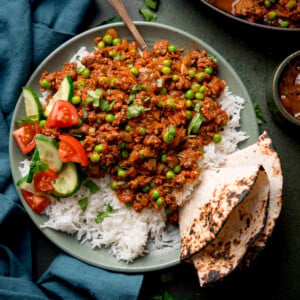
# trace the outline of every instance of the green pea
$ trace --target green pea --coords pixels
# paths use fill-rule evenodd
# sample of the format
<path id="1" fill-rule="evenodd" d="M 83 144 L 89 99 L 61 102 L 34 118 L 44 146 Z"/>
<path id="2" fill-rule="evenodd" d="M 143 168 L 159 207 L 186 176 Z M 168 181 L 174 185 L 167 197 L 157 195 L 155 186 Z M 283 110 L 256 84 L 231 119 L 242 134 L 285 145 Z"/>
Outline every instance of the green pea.
<path id="1" fill-rule="evenodd" d="M 192 112 L 190 111 L 186 111 L 185 116 L 186 119 L 189 120 L 192 118 Z"/>
<path id="2" fill-rule="evenodd" d="M 98 153 L 102 153 L 104 149 L 104 145 L 103 144 L 99 144 L 95 146 L 94 150 Z"/>
<path id="3" fill-rule="evenodd" d="M 213 73 L 213 69 L 209 67 L 205 68 L 204 72 L 208 74 L 212 74 Z"/>
<path id="4" fill-rule="evenodd" d="M 125 127 L 125 129 L 128 133 L 132 128 L 131 126 L 127 124 Z"/>
<path id="5" fill-rule="evenodd" d="M 99 118 L 97 118 L 97 123 L 99 126 L 102 122 L 103 121 Z"/>
<path id="6" fill-rule="evenodd" d="M 169 179 L 173 179 L 171 178 L 175 177 L 175 173 L 173 171 L 169 170 L 166 174 L 166 177 Z"/>
<path id="7" fill-rule="evenodd" d="M 168 98 L 167 101 L 169 103 L 175 103 L 175 99 L 173 98 Z"/>
<path id="8" fill-rule="evenodd" d="M 139 71 L 136 67 L 132 67 L 130 70 L 130 71 L 133 75 L 137 77 L 139 75 Z"/>
<path id="9" fill-rule="evenodd" d="M 295 9 L 297 6 L 297 2 L 295 1 L 288 1 L 287 6 L 288 9 L 291 10 Z"/>
<path id="10" fill-rule="evenodd" d="M 127 159 L 129 156 L 129 152 L 126 150 L 122 150 L 121 153 L 121 155 L 123 159 Z"/>
<path id="11" fill-rule="evenodd" d="M 86 77 L 84 78 L 89 78 L 90 76 L 90 70 L 89 69 L 85 69 L 82 74 L 82 76 Z"/>
<path id="12" fill-rule="evenodd" d="M 107 114 L 105 117 L 106 122 L 111 123 L 114 121 L 114 115 L 112 114 Z"/>
<path id="13" fill-rule="evenodd" d="M 113 45 L 115 45 L 115 46 L 119 44 L 121 44 L 121 39 L 117 38 L 116 38 L 114 39 L 113 40 Z"/>
<path id="14" fill-rule="evenodd" d="M 52 85 L 51 82 L 50 82 L 45 79 L 43 79 L 41 83 L 41 86 L 46 89 L 49 89 L 51 86 Z"/>
<path id="15" fill-rule="evenodd" d="M 171 65 L 171 61 L 169 60 L 165 60 L 164 59 L 163 64 L 165 67 L 170 67 Z"/>
<path id="16" fill-rule="evenodd" d="M 124 204 L 128 207 L 132 207 L 132 203 L 131 202 L 127 202 Z"/>
<path id="17" fill-rule="evenodd" d="M 166 162 L 167 156 L 167 154 L 162 154 L 161 156 L 161 160 L 164 162 Z"/>
<path id="18" fill-rule="evenodd" d="M 119 149 L 123 149 L 127 147 L 127 145 L 124 141 L 122 142 L 117 146 Z"/>
<path id="19" fill-rule="evenodd" d="M 156 203 L 158 206 L 162 206 L 163 204 L 163 198 L 159 197 L 156 202 Z"/>
<path id="20" fill-rule="evenodd" d="M 264 1 L 264 5 L 266 8 L 270 8 L 271 6 L 271 1 L 270 0 L 266 0 Z"/>
<path id="21" fill-rule="evenodd" d="M 79 118 L 77 123 L 76 126 L 76 127 L 80 127 L 84 124 L 83 123 L 82 119 Z"/>
<path id="22" fill-rule="evenodd" d="M 145 134 L 146 136 L 147 132 L 146 128 L 142 127 L 139 129 L 139 134 L 144 136 Z"/>
<path id="23" fill-rule="evenodd" d="M 200 88 L 200 84 L 196 83 L 193 83 L 191 87 L 191 88 L 194 92 L 198 92 Z"/>
<path id="24" fill-rule="evenodd" d="M 100 157 L 98 153 L 93 153 L 90 158 L 90 160 L 94 163 L 96 163 L 100 161 Z"/>
<path id="25" fill-rule="evenodd" d="M 109 81 L 108 77 L 104 76 L 101 76 L 98 81 L 100 83 L 104 81 L 109 82 Z"/>
<path id="26" fill-rule="evenodd" d="M 161 70 L 164 75 L 168 75 L 172 72 L 171 71 L 170 67 L 163 67 L 162 70 Z"/>
<path id="27" fill-rule="evenodd" d="M 179 80 L 179 76 L 175 74 L 175 75 L 172 76 L 172 80 L 175 82 L 177 82 Z"/>
<path id="28" fill-rule="evenodd" d="M 81 103 L 81 97 L 79 96 L 73 96 L 71 100 L 71 102 L 73 105 L 77 105 Z"/>
<path id="29" fill-rule="evenodd" d="M 170 137 L 170 136 L 167 131 L 163 136 L 163 141 L 166 143 L 172 143 L 174 138 Z"/>
<path id="30" fill-rule="evenodd" d="M 150 186 L 145 186 L 142 190 L 144 193 L 148 193 L 150 190 Z"/>
<path id="31" fill-rule="evenodd" d="M 180 165 L 176 165 L 173 170 L 174 170 L 174 172 L 178 174 L 179 173 L 181 172 L 181 166 Z"/>
<path id="32" fill-rule="evenodd" d="M 83 80 L 79 80 L 78 83 L 80 86 L 85 87 L 86 85 L 85 81 Z"/>
<path id="33" fill-rule="evenodd" d="M 289 25 L 288 21 L 282 21 L 280 24 L 281 27 L 284 28 L 288 28 L 289 26 Z"/>
<path id="34" fill-rule="evenodd" d="M 214 143 L 220 143 L 222 139 L 222 138 L 221 134 L 216 133 L 215 135 L 214 133 L 213 139 Z"/>
<path id="35" fill-rule="evenodd" d="M 45 126 L 46 122 L 46 120 L 42 120 L 39 122 L 39 126 L 42 128 Z"/>
<path id="36" fill-rule="evenodd" d="M 185 94 L 185 97 L 190 100 L 194 98 L 195 94 L 193 90 L 191 89 L 189 90 L 187 90 Z"/>
<path id="37" fill-rule="evenodd" d="M 159 101 L 157 104 L 157 107 L 162 108 L 163 106 L 163 101 Z"/>
<path id="38" fill-rule="evenodd" d="M 160 90 L 159 94 L 161 95 L 165 95 L 167 93 L 167 89 L 164 87 Z"/>
<path id="39" fill-rule="evenodd" d="M 113 58 L 117 56 L 118 54 L 116 50 L 110 50 L 108 54 L 109 54 L 110 57 L 114 57 Z"/>
<path id="40" fill-rule="evenodd" d="M 270 20 L 274 20 L 276 18 L 277 14 L 275 11 L 271 11 L 267 13 L 267 18 Z"/>
<path id="41" fill-rule="evenodd" d="M 111 189 L 115 191 L 117 191 L 119 189 L 119 185 L 117 181 L 112 181 L 110 185 Z"/>
<path id="42" fill-rule="evenodd" d="M 140 159 L 144 159 L 145 158 L 144 153 L 145 153 L 145 149 L 141 149 L 140 151 L 139 149 L 139 157 Z"/>
<path id="43" fill-rule="evenodd" d="M 97 48 L 100 49 L 106 48 L 105 47 L 105 43 L 103 40 L 101 41 L 97 44 Z"/>
<path id="44" fill-rule="evenodd" d="M 103 37 L 103 41 L 105 42 L 105 44 L 111 45 L 113 42 L 112 36 L 108 34 L 107 34 Z"/>
<path id="45" fill-rule="evenodd" d="M 122 179 L 124 179 L 126 176 L 126 171 L 122 169 L 119 169 L 117 174 L 119 178 L 120 177 Z"/>
<path id="46" fill-rule="evenodd" d="M 191 100 L 187 100 L 186 103 L 186 107 L 189 108 L 193 106 L 193 102 Z"/>
<path id="47" fill-rule="evenodd" d="M 153 182 L 151 182 L 150 185 L 150 187 L 154 188 L 153 187 L 157 185 Z"/>
<path id="48" fill-rule="evenodd" d="M 152 196 L 154 199 L 158 199 L 160 196 L 160 194 L 158 190 L 154 189 L 152 191 Z"/>
<path id="49" fill-rule="evenodd" d="M 192 79 L 195 75 L 195 71 L 191 69 L 188 71 L 188 74 Z"/>
<path id="50" fill-rule="evenodd" d="M 202 85 L 204 86 L 202 86 L 199 88 L 199 92 L 204 93 L 206 90 L 206 86 Z"/>
<path id="51" fill-rule="evenodd" d="M 199 100 L 205 99 L 204 98 L 204 94 L 200 92 L 198 92 L 195 94 L 195 98 Z"/>
<path id="52" fill-rule="evenodd" d="M 206 73 L 205 72 L 201 72 L 197 74 L 197 80 L 198 82 L 202 82 L 206 77 Z"/>
<path id="53" fill-rule="evenodd" d="M 168 47 L 168 51 L 169 53 L 173 53 L 176 52 L 177 48 L 175 45 L 169 45 Z"/>

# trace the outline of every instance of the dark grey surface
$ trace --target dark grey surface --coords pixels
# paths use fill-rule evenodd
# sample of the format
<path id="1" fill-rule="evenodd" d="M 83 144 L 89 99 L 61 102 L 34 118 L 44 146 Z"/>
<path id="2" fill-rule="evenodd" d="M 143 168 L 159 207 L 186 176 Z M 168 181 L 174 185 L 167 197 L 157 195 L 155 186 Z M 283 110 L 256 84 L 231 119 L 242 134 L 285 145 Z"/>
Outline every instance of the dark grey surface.
<path id="1" fill-rule="evenodd" d="M 300 48 L 300 34 L 257 29 L 226 18 L 222 15 L 218 14 L 196 0 L 161 0 L 157 13 L 157 22 L 177 27 L 200 38 L 218 51 L 234 68 L 244 83 L 253 101 L 258 101 L 263 113 L 266 123 L 260 126 L 260 132 L 267 129 L 280 156 L 284 175 L 283 204 L 282 212 L 275 228 L 274 233 L 266 248 L 251 267 L 247 270 L 235 272 L 218 285 L 212 288 L 200 288 L 195 270 L 191 265 L 184 264 L 164 270 L 146 273 L 139 299 L 149 299 L 153 296 L 167 291 L 179 299 L 300 299 L 300 264 L 299 259 L 300 237 L 299 227 L 300 219 L 300 148 L 299 137 L 276 124 L 267 110 L 264 97 L 265 82 L 282 59 Z M 43 273 L 59 250 L 40 233 L 36 228 L 32 225 L 33 260 L 34 276 L 35 280 Z M 97 0 L 85 22 L 84 29 L 90 28 L 116 14 L 105 0 Z M 138 12 L 138 8 L 144 7 L 143 0 L 123 0 L 134 20 L 144 20 Z"/>

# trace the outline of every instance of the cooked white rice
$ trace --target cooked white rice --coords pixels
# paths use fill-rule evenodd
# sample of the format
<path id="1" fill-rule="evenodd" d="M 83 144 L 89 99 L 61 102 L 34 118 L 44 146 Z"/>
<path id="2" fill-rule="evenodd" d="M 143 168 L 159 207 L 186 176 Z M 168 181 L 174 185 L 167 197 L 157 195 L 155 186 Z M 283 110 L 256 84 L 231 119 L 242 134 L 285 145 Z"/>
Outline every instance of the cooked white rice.
<path id="1" fill-rule="evenodd" d="M 50 218 L 41 226 L 63 231 L 76 236 L 81 243 L 89 242 L 92 248 L 105 248 L 110 247 L 110 253 L 120 260 L 131 262 L 138 257 L 144 255 L 149 251 L 154 252 L 158 249 L 164 249 L 167 247 L 177 247 L 180 241 L 178 229 L 166 227 L 166 215 L 164 211 L 159 213 L 154 209 L 145 209 L 139 213 L 121 204 L 112 190 L 108 187 L 110 179 L 107 175 L 104 179 L 92 179 L 101 190 L 95 194 L 91 194 L 89 190 L 83 186 L 72 196 L 67 198 L 62 198 L 50 204 L 43 212 Z M 210 168 L 217 168 L 227 155 L 237 150 L 237 146 L 239 142 L 243 141 L 248 138 L 245 133 L 237 130 L 240 126 L 240 111 L 243 109 L 244 99 L 233 95 L 227 86 L 218 101 L 229 116 L 230 120 L 224 129 L 222 136 L 222 142 L 218 144 L 211 143 L 204 147 L 204 158 L 198 162 L 201 169 Z M 183 192 L 178 197 L 177 201 L 179 204 L 184 202 L 192 193 L 194 186 L 201 181 L 201 175 L 199 179 L 194 185 L 187 185 Z M 105 211 L 109 204 L 113 207 L 114 211 L 111 215 L 98 224 L 94 221 L 99 211 Z M 83 46 L 71 60 L 80 66 L 80 60 L 89 53 Z M 26 160 L 21 161 L 20 172 L 23 177 L 28 173 L 30 161 Z M 85 197 L 89 197 L 87 209 L 84 212 L 77 201 Z M 41 98 L 42 103 L 48 95 L 44 93 Z"/>

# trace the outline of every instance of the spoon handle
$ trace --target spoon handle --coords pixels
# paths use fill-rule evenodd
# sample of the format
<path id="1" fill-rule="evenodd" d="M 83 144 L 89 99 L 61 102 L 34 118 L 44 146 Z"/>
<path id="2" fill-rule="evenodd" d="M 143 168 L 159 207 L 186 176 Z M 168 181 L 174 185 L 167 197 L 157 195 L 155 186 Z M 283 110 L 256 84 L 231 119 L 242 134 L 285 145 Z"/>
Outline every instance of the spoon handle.
<path id="1" fill-rule="evenodd" d="M 149 49 L 145 42 L 143 38 L 138 31 L 136 27 L 132 21 L 124 5 L 121 0 L 108 0 L 108 1 L 116 11 L 123 20 L 126 25 L 130 31 L 137 42 L 141 49 L 142 50 L 149 50 Z"/>

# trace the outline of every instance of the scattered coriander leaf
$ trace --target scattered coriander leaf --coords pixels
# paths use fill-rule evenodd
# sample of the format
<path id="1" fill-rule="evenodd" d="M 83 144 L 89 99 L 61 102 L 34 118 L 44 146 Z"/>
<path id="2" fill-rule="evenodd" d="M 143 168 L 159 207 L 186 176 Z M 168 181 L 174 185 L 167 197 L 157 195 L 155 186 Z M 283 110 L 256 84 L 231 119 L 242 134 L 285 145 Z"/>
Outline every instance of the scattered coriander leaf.
<path id="1" fill-rule="evenodd" d="M 167 130 L 163 137 L 164 141 L 165 142 L 167 143 L 171 143 L 173 140 L 176 133 L 176 131 L 175 127 L 171 124 Z"/>
<path id="2" fill-rule="evenodd" d="M 149 8 L 155 10 L 157 9 L 158 5 L 158 0 L 144 0 L 145 5 Z"/>
<path id="3" fill-rule="evenodd" d="M 134 103 L 135 97 L 137 95 L 134 94 L 130 94 L 127 102 L 128 105 L 132 103 L 133 101 Z"/>
<path id="4" fill-rule="evenodd" d="M 83 185 L 89 189 L 92 194 L 93 194 L 97 193 L 100 189 L 92 180 L 88 179 Z"/>
<path id="5" fill-rule="evenodd" d="M 82 103 L 82 107 L 83 115 L 84 118 L 88 118 L 88 115 L 85 109 L 85 107 L 86 103 Z"/>
<path id="6" fill-rule="evenodd" d="M 141 8 L 143 9 L 139 9 L 139 13 L 143 16 L 146 21 L 150 22 L 154 22 L 156 19 L 156 15 L 147 8 Z"/>
<path id="7" fill-rule="evenodd" d="M 194 110 L 199 113 L 200 113 L 201 103 L 202 102 L 198 102 L 195 107 Z"/>
<path id="8" fill-rule="evenodd" d="M 188 127 L 188 135 L 190 135 L 191 131 L 196 134 L 197 133 L 199 132 L 202 122 L 206 120 L 202 115 L 202 114 L 198 112 L 198 113 L 195 114 Z"/>
<path id="9" fill-rule="evenodd" d="M 145 107 L 143 105 L 133 104 L 127 107 L 126 115 L 127 119 L 131 119 L 137 117 L 145 111 Z"/>
<path id="10" fill-rule="evenodd" d="M 122 19 L 118 16 L 113 16 L 108 19 L 103 21 L 98 25 L 102 25 L 118 22 L 122 22 Z"/>
<path id="11" fill-rule="evenodd" d="M 160 79 L 157 79 L 157 86 L 158 88 L 162 88 L 163 86 L 163 82 L 162 78 L 158 78 Z"/>
<path id="12" fill-rule="evenodd" d="M 100 99 L 101 96 L 103 92 L 102 89 L 98 89 L 94 90 L 90 89 L 86 92 L 93 98 Z"/>
<path id="13" fill-rule="evenodd" d="M 115 212 L 114 211 L 113 207 L 109 204 L 108 205 L 105 212 L 99 211 L 98 212 L 97 216 L 95 220 L 96 223 L 98 224 L 102 222 L 103 222 L 104 219 L 111 216 L 111 213 Z"/>
<path id="14" fill-rule="evenodd" d="M 83 212 L 84 211 L 85 211 L 88 205 L 88 197 L 85 197 L 85 198 L 78 200 L 78 202 Z"/>
<path id="15" fill-rule="evenodd" d="M 99 106 L 101 109 L 101 110 L 105 111 L 109 111 L 111 110 L 113 106 L 116 101 L 115 100 L 110 103 L 106 100 L 104 99 L 100 99 Z"/>
<path id="16" fill-rule="evenodd" d="M 38 117 L 37 115 L 30 115 L 32 116 L 27 116 L 22 118 L 22 119 L 16 121 L 17 125 L 21 126 L 24 125 L 29 124 L 33 124 L 37 123 Z"/>
<path id="17" fill-rule="evenodd" d="M 256 115 L 257 123 L 260 125 L 264 123 L 266 123 L 266 121 L 263 117 L 262 111 L 261 110 L 259 106 L 257 101 L 253 103 L 254 108 Z"/>
<path id="18" fill-rule="evenodd" d="M 131 93 L 135 93 L 139 91 L 145 91 L 148 89 L 144 86 L 139 85 L 141 84 L 137 84 L 130 89 L 131 91 Z"/>

